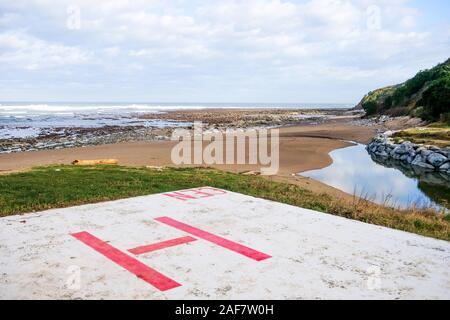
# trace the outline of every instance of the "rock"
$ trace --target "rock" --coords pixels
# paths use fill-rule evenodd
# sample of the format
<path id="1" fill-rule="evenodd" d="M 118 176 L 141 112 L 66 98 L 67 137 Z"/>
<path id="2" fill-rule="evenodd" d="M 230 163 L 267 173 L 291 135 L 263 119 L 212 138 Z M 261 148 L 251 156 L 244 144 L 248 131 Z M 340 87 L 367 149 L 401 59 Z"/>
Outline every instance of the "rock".
<path id="1" fill-rule="evenodd" d="M 398 146 L 393 149 L 393 153 L 400 155 L 404 154 L 408 151 L 406 150 L 405 149 L 405 148 L 400 145 L 401 146 Z"/>
<path id="2" fill-rule="evenodd" d="M 394 153 L 402 155 L 411 152 L 409 151 L 414 151 L 414 150 L 411 143 L 409 142 L 403 142 L 402 144 L 394 148 Z"/>
<path id="3" fill-rule="evenodd" d="M 450 162 L 447 162 L 445 163 L 439 167 L 439 171 L 445 171 L 450 170 Z"/>
<path id="4" fill-rule="evenodd" d="M 399 159 L 403 156 L 402 155 L 395 153 L 392 155 L 391 153 L 392 158 L 396 160 L 401 160 Z"/>
<path id="5" fill-rule="evenodd" d="M 384 151 L 380 152 L 376 152 L 375 154 L 381 157 L 387 158 L 388 156 L 389 158 L 389 154 Z"/>
<path id="6" fill-rule="evenodd" d="M 408 159 L 409 155 L 410 154 L 404 154 L 400 156 L 400 160 L 402 161 L 406 161 Z"/>
<path id="7" fill-rule="evenodd" d="M 375 153 L 378 147 L 378 145 L 377 144 L 373 144 L 370 148 L 370 150 L 373 154 L 374 151 Z"/>
<path id="8" fill-rule="evenodd" d="M 417 148 L 416 152 L 419 152 L 427 150 L 427 149 L 422 146 L 418 148 Z"/>
<path id="9" fill-rule="evenodd" d="M 435 169 L 435 167 L 430 164 L 423 162 L 417 162 L 412 165 L 414 165 L 424 169 L 428 171 L 434 171 Z"/>
<path id="10" fill-rule="evenodd" d="M 426 158 L 427 157 L 432 153 L 433 153 L 432 151 L 424 148 L 420 153 L 421 153 L 422 157 Z"/>
<path id="11" fill-rule="evenodd" d="M 440 151 L 440 148 L 439 148 L 435 146 L 430 146 L 430 148 L 429 149 L 436 152 Z"/>
<path id="12" fill-rule="evenodd" d="M 424 161 L 423 157 L 419 154 L 418 154 L 411 163 L 412 164 L 414 165 L 418 163 L 424 162 Z"/>
<path id="13" fill-rule="evenodd" d="M 428 163 L 429 163 L 435 167 L 439 167 L 443 164 L 448 161 L 447 157 L 446 157 L 439 153 L 434 153 L 433 151 L 427 158 Z"/>
<path id="14" fill-rule="evenodd" d="M 379 145 L 377 149 L 377 152 L 384 152 L 386 148 L 385 147 L 384 145 Z"/>

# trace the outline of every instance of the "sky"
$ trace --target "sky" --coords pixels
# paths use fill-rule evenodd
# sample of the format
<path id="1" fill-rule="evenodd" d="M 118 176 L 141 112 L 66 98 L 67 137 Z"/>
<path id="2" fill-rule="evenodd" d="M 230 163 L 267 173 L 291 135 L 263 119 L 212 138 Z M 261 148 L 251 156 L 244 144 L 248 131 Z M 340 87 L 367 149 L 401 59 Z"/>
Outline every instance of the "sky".
<path id="1" fill-rule="evenodd" d="M 433 66 L 450 58 L 450 0 L 413 1 L 403 0 L 332 0 L 284 1 L 280 0 L 216 1 L 178 0 L 174 1 L 144 0 L 57 0 L 0 0 L 0 101 L 41 101 L 168 102 L 357 103 L 365 93 L 376 88 L 402 82 L 414 75 L 418 71 Z"/>

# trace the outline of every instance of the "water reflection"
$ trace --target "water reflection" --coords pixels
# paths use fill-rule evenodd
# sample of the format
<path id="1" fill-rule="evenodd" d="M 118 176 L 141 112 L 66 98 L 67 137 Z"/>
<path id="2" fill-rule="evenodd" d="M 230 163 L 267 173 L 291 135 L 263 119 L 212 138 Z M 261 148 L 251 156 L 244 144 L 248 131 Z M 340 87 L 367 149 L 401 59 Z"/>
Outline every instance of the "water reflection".
<path id="1" fill-rule="evenodd" d="M 450 182 L 448 176 L 433 172 L 423 172 L 413 168 L 394 161 L 385 162 L 380 159 L 372 159 L 365 149 L 365 145 L 357 145 L 332 151 L 330 155 L 334 161 L 331 165 L 322 169 L 302 172 L 301 175 L 312 178 L 349 193 L 368 197 L 378 203 L 387 203 L 391 205 L 403 207 L 414 205 L 421 207 L 435 207 L 436 209 L 449 208 L 450 198 Z"/>

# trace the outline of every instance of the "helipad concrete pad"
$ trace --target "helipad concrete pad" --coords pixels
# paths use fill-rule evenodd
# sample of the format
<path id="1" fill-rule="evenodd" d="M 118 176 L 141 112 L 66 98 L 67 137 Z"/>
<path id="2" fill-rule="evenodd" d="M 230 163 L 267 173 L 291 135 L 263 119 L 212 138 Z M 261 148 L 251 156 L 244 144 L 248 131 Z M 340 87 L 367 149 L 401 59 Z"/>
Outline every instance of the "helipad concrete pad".
<path id="1" fill-rule="evenodd" d="M 0 218 L 0 298 L 5 299 L 218 299 L 375 299 L 450 299 L 450 243 L 350 220 L 330 215 L 208 187 L 34 213 L 20 216 Z"/>

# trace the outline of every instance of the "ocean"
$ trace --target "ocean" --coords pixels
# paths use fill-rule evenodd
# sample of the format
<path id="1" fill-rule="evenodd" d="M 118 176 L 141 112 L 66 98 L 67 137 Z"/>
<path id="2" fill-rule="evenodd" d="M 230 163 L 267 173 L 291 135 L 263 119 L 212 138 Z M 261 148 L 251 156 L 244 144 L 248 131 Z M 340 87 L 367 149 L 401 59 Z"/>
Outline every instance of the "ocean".
<path id="1" fill-rule="evenodd" d="M 109 103 L 87 102 L 82 103 L 46 102 L 0 102 L 0 139 L 28 138 L 38 136 L 43 130 L 47 133 L 53 129 L 74 127 L 89 128 L 108 126 L 132 126 L 139 125 L 143 126 L 162 127 L 184 124 L 171 121 L 151 120 L 141 119 L 138 114 L 147 113 L 160 113 L 172 110 L 185 110 L 215 108 L 256 108 L 305 109 L 349 108 L 354 104 L 296 103 Z"/>

